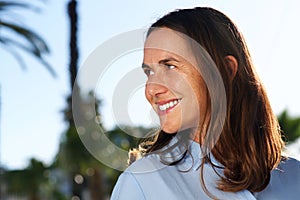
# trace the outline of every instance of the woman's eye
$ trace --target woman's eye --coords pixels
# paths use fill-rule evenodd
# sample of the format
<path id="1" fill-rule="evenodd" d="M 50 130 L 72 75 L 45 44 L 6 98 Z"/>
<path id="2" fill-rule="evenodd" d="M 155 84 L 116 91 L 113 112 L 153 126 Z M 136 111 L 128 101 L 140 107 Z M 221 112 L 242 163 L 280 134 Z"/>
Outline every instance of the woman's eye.
<path id="1" fill-rule="evenodd" d="M 154 74 L 153 70 L 149 69 L 144 69 L 144 73 L 148 76 L 153 75 Z"/>
<path id="2" fill-rule="evenodd" d="M 177 68 L 173 65 L 166 65 L 168 69 L 174 69 Z"/>

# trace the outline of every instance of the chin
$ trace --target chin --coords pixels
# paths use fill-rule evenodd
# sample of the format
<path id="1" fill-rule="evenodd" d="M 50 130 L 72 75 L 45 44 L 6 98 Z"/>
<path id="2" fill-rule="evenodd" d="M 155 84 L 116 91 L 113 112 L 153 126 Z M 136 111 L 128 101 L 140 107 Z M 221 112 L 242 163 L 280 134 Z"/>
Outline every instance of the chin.
<path id="1" fill-rule="evenodd" d="M 162 117 L 160 119 L 160 123 L 161 131 L 162 129 L 165 133 L 170 134 L 174 134 L 178 132 L 181 128 L 181 120 L 177 118 L 178 119 L 174 118 L 170 118 Z"/>
<path id="2" fill-rule="evenodd" d="M 170 134 L 174 134 L 178 132 L 178 129 L 174 128 L 162 127 L 161 130 L 163 130 L 165 133 Z"/>

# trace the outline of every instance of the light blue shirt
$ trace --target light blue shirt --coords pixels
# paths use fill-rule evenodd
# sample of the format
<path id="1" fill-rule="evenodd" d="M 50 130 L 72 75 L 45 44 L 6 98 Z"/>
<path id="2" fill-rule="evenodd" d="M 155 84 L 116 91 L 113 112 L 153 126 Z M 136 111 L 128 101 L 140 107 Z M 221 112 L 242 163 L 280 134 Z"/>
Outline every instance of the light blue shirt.
<path id="1" fill-rule="evenodd" d="M 200 166 L 202 157 L 199 144 L 190 140 L 189 149 L 191 153 L 186 155 L 184 160 L 176 165 L 172 166 L 168 166 L 160 162 L 160 156 L 156 154 L 151 154 L 136 161 L 125 170 L 120 176 L 114 188 L 111 198 L 111 200 L 158 200 L 162 199 L 167 200 L 198 200 L 211 199 L 204 191 L 201 185 L 200 171 Z M 204 169 L 203 173 L 205 184 L 209 192 L 219 199 L 226 200 L 277 200 L 295 200 L 300 199 L 300 162 L 294 159 L 290 158 L 285 161 L 282 161 L 278 167 L 272 171 L 270 182 L 266 189 L 261 192 L 253 194 L 247 190 L 234 193 L 221 191 L 216 188 L 216 182 L 221 179 L 213 169 L 210 164 L 204 164 Z M 220 165 L 213 157 L 212 163 Z M 222 174 L 222 169 L 218 169 L 218 173 Z M 168 155 L 166 155 L 165 159 L 168 159 Z M 171 155 L 174 156 L 174 150 Z"/>

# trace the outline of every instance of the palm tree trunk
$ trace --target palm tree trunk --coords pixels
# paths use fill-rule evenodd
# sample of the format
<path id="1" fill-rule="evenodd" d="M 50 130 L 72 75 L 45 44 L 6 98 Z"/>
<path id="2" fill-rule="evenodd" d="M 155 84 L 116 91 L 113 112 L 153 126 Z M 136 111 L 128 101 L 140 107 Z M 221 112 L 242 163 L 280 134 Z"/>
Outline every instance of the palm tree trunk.
<path id="1" fill-rule="evenodd" d="M 99 169 L 98 168 L 94 168 L 94 173 L 90 178 L 89 187 L 91 200 L 104 200 L 104 196 L 103 185 L 101 173 Z"/>
<path id="2" fill-rule="evenodd" d="M 39 195 L 38 196 L 37 192 L 32 192 L 29 196 L 29 198 L 27 199 L 32 200 L 40 200 Z"/>
<path id="3" fill-rule="evenodd" d="M 69 127 L 75 126 L 74 119 L 73 120 L 72 101 L 72 96 L 74 87 L 76 87 L 75 84 L 77 73 L 78 54 L 77 39 L 77 23 L 78 19 L 77 12 L 76 6 L 77 8 L 77 1 L 75 0 L 70 0 L 68 4 L 68 11 L 70 22 L 70 57 L 69 69 L 70 79 L 70 87 L 71 91 L 70 95 L 67 100 L 68 106 L 68 111 L 66 114 L 66 119 L 69 123 Z M 79 197 L 81 200 L 82 189 L 74 180 L 74 175 L 78 173 L 79 172 L 73 171 L 71 174 L 72 191 L 72 195 L 75 196 Z"/>
<path id="4" fill-rule="evenodd" d="M 72 177 L 71 176 L 72 188 L 72 196 L 75 196 L 79 198 L 80 199 L 82 199 L 82 189 L 83 191 L 82 185 L 75 182 L 74 178 L 76 174 L 74 173 Z"/>
<path id="5" fill-rule="evenodd" d="M 77 24 L 78 18 L 76 6 L 77 6 L 77 1 L 75 0 L 71 0 L 68 5 L 68 11 L 70 19 L 70 63 L 69 67 L 70 77 L 70 84 L 72 91 L 74 86 L 77 74 L 78 55 L 77 38 Z"/>
<path id="6" fill-rule="evenodd" d="M 68 4 L 68 12 L 70 20 L 70 61 L 69 65 L 70 81 L 71 94 L 68 99 L 68 107 L 69 105 L 67 116 L 66 115 L 70 127 L 75 125 L 73 117 L 72 103 L 72 99 L 77 98 L 81 102 L 81 97 L 79 92 L 73 92 L 76 90 L 80 90 L 79 86 L 76 83 L 76 78 L 78 69 L 77 65 L 79 56 L 77 42 L 77 24 L 78 18 L 76 6 L 77 6 L 77 0 L 70 0 Z M 90 177 L 89 184 L 90 193 L 91 197 L 91 200 L 100 200 L 104 199 L 104 195 L 102 179 L 101 173 L 98 169 L 94 169 L 94 175 Z M 72 180 L 72 186 L 73 194 L 81 198 L 82 192 L 82 186 L 77 184 Z M 78 95 L 76 96 L 74 98 L 74 95 Z M 74 172 L 77 173 L 79 172 Z"/>

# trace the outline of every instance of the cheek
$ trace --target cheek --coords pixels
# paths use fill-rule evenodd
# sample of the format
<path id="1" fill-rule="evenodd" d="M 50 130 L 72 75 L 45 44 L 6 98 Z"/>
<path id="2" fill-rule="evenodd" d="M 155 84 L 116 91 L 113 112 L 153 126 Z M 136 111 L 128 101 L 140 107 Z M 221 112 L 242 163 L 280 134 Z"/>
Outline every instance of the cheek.
<path id="1" fill-rule="evenodd" d="M 194 76 L 190 81 L 191 86 L 193 91 L 194 100 L 200 110 L 200 113 L 206 112 L 207 109 L 208 91 L 205 84 L 204 80 L 199 76 Z"/>
<path id="2" fill-rule="evenodd" d="M 207 116 L 210 109 L 209 106 L 209 94 L 207 88 L 205 86 L 201 85 L 200 88 L 198 85 L 197 90 L 197 95 L 196 93 L 197 99 L 197 103 L 199 107 L 200 114 L 199 116 L 200 120 L 199 123 L 202 124 L 204 123 L 205 119 Z"/>
<path id="3" fill-rule="evenodd" d="M 145 96 L 148 102 L 151 103 L 151 96 L 150 96 L 146 85 L 145 87 Z"/>

